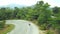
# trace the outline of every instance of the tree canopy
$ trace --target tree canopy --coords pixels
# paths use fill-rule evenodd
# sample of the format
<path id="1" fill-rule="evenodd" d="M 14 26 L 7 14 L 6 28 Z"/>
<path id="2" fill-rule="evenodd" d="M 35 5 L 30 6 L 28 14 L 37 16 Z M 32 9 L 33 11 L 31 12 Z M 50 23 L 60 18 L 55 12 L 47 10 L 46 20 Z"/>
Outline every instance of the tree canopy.
<path id="1" fill-rule="evenodd" d="M 37 24 L 40 26 L 44 24 L 45 24 L 45 29 L 47 27 L 48 29 L 48 25 L 49 26 L 60 29 L 59 25 L 60 25 L 59 21 L 60 23 L 60 7 L 53 7 L 52 9 L 48 3 L 44 3 L 43 1 L 39 1 L 34 5 L 29 7 L 25 7 L 21 8 L 15 7 L 14 9 L 10 8 L 5 7 L 7 8 L 2 7 L 4 8 L 0 8 L 0 20 L 4 20 L 15 19 L 21 19 L 34 21 L 32 20 L 35 20 L 39 22 Z M 52 18 L 52 16 L 53 16 L 53 17 Z M 54 19 L 54 17 L 55 17 L 55 18 Z"/>

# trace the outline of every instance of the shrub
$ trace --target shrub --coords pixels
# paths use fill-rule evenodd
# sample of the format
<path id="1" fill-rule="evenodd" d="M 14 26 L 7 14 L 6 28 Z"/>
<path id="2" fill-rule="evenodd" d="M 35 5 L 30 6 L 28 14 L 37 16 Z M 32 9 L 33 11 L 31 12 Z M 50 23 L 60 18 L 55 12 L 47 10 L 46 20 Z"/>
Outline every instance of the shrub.
<path id="1" fill-rule="evenodd" d="M 0 22 L 0 29 L 3 29 L 5 26 L 5 20 L 1 21 Z"/>

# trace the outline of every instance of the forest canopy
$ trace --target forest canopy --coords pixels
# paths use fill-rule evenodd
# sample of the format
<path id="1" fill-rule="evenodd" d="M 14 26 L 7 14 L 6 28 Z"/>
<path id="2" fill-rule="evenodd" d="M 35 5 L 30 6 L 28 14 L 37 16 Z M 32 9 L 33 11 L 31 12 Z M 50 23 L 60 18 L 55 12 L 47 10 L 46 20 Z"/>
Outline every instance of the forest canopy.
<path id="1" fill-rule="evenodd" d="M 60 30 L 60 7 L 56 7 L 58 6 L 51 8 L 50 5 L 47 3 L 42 2 L 44 1 L 40 1 L 38 2 L 34 5 L 29 7 L 24 7 L 20 8 L 18 7 L 14 7 L 14 9 L 7 7 L 6 8 L 4 7 L 0 8 L 0 20 L 4 20 L 15 19 L 21 19 L 34 21 L 32 20 L 35 20 L 39 22 L 37 24 L 40 26 L 45 24 L 44 29 L 49 29 L 51 27 L 55 29 L 56 29 Z"/>

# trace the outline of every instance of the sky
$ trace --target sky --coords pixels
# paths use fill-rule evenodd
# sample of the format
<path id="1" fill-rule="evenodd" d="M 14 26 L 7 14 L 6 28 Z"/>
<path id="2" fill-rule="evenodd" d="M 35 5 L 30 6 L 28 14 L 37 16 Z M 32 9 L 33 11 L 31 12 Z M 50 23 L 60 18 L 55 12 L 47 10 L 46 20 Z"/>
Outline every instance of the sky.
<path id="1" fill-rule="evenodd" d="M 22 5 L 29 6 L 33 5 L 37 3 L 37 1 L 41 1 L 39 0 L 0 0 L 0 6 L 5 6 L 11 4 L 15 4 Z M 52 7 L 56 6 L 60 7 L 60 0 L 42 0 L 46 3 L 47 1 L 51 6 Z"/>

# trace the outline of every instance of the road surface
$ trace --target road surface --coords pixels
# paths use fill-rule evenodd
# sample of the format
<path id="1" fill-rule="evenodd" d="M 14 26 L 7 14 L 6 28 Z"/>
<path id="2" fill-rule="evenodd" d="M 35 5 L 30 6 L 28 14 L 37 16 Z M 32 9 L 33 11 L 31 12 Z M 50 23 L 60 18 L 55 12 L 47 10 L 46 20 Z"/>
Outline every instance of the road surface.
<path id="1" fill-rule="evenodd" d="M 6 24 L 14 24 L 15 26 L 15 27 L 12 31 L 7 33 L 8 34 L 39 34 L 39 30 L 37 26 L 32 23 L 28 21 L 22 20 L 6 20 Z"/>

